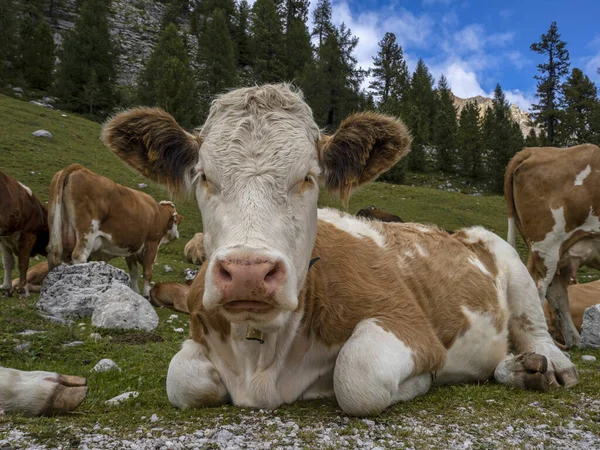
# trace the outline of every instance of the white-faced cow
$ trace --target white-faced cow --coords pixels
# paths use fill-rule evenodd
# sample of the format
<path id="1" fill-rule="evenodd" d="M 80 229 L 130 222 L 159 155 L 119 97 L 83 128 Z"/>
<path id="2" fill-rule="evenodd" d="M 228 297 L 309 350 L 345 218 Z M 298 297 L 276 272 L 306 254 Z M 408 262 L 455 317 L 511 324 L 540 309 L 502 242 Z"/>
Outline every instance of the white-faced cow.
<path id="1" fill-rule="evenodd" d="M 48 213 L 46 209 L 30 189 L 13 178 L 0 171 L 0 249 L 2 253 L 4 272 L 4 281 L 1 288 L 3 295 L 12 295 L 11 275 L 15 260 L 14 256 L 18 256 L 19 281 L 17 290 L 22 297 L 28 297 L 29 293 L 26 281 L 27 269 L 29 265 L 29 258 L 38 254 L 45 255 L 49 237 L 48 222 Z"/>
<path id="2" fill-rule="evenodd" d="M 179 237 L 178 226 L 184 218 L 177 213 L 173 203 L 168 201 L 157 202 L 148 194 L 122 186 L 77 164 L 73 164 L 55 174 L 50 187 L 49 221 L 51 230 L 48 257 L 50 270 L 63 262 L 78 264 L 93 260 L 107 261 L 116 257 L 125 257 L 131 278 L 131 286 L 134 291 L 139 293 L 138 281 L 139 277 L 138 263 L 142 265 L 144 280 L 143 296 L 149 296 L 153 267 L 159 246 Z"/>
<path id="3" fill-rule="evenodd" d="M 536 284 L 540 300 L 547 299 L 560 326 L 567 348 L 579 344 L 580 336 L 569 313 L 568 288 L 570 279 L 576 276 L 577 269 L 583 265 L 600 268 L 600 149 L 594 145 L 587 144 L 569 148 L 554 148 L 550 147 L 526 148 L 513 157 L 507 166 L 504 187 L 508 210 L 508 242 L 516 246 L 516 229 L 521 233 L 529 249 L 528 269 Z"/>
<path id="4" fill-rule="evenodd" d="M 438 229 L 415 224 L 384 223 L 357 218 L 331 209 L 317 210 L 318 183 L 347 199 L 352 189 L 376 178 L 409 151 L 410 137 L 405 127 L 393 118 L 369 113 L 352 115 L 331 135 L 322 135 L 300 93 L 285 85 L 267 85 L 235 90 L 216 98 L 201 132 L 193 135 L 183 130 L 170 115 L 158 109 L 134 108 L 111 119 L 104 128 L 104 142 L 119 156 L 142 173 L 175 189 L 193 186 L 202 216 L 206 259 L 188 294 L 192 334 L 171 361 L 167 377 L 167 392 L 171 403 L 180 408 L 218 405 L 230 400 L 236 405 L 271 408 L 298 400 L 334 395 L 344 412 L 354 415 L 375 415 L 394 403 L 425 394 L 432 385 L 481 381 L 493 377 L 509 386 L 538 389 L 574 385 L 579 380 L 576 368 L 551 340 L 534 283 L 515 250 L 501 238 L 477 226 L 451 235 Z M 519 353 L 514 357 L 508 354 L 511 346 Z"/>

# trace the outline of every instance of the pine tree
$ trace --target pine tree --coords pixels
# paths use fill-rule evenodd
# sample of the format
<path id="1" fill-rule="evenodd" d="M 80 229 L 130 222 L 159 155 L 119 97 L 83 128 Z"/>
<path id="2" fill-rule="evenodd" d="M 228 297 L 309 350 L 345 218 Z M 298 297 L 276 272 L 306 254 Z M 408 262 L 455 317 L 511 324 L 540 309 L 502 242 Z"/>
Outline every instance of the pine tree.
<path id="1" fill-rule="evenodd" d="M 96 104 L 96 110 L 108 111 L 114 104 L 115 99 L 114 92 L 116 49 L 111 39 L 108 22 L 108 8 L 111 3 L 104 0 L 84 0 L 74 29 L 65 35 L 58 74 L 57 93 L 62 102 L 67 106 L 76 111 L 87 111 L 88 103 L 84 97 L 83 92 L 92 72 L 96 74 L 98 85 L 101 95 Z"/>
<path id="2" fill-rule="evenodd" d="M 172 23 L 176 24 L 183 18 L 188 16 L 189 12 L 189 0 L 170 0 L 166 8 L 161 21 L 161 29 L 163 29 L 168 25 Z"/>
<path id="3" fill-rule="evenodd" d="M 234 40 L 234 46 L 236 53 L 236 57 L 239 67 L 243 68 L 251 66 L 253 61 L 252 52 L 252 47 L 251 38 L 249 34 L 249 27 L 250 7 L 248 4 L 247 0 L 241 0 L 237 6 L 235 16 L 235 22 L 234 33 L 232 37 Z"/>
<path id="4" fill-rule="evenodd" d="M 277 6 L 273 0 L 257 0 L 253 5 L 251 14 L 252 22 L 251 28 L 253 37 L 253 52 L 254 58 L 253 67 L 259 83 L 269 83 L 283 81 L 286 75 L 286 68 L 283 61 L 284 55 L 284 37 L 281 18 L 277 9 Z"/>
<path id="5" fill-rule="evenodd" d="M 14 0 L 4 0 L 0 2 L 0 85 L 4 87 L 4 84 L 15 80 L 16 71 L 15 64 L 17 54 L 18 36 L 16 30 L 16 9 Z"/>
<path id="6" fill-rule="evenodd" d="M 201 43 L 201 47 L 199 53 L 202 62 L 199 74 L 201 98 L 201 107 L 203 115 L 207 115 L 210 104 L 215 95 L 235 86 L 236 82 L 237 62 L 235 57 L 233 43 L 228 30 L 226 18 L 224 12 L 220 9 L 215 9 L 208 21 Z"/>
<path id="7" fill-rule="evenodd" d="M 395 35 L 391 32 L 387 32 L 379 43 L 380 48 L 377 55 L 373 59 L 373 64 L 374 68 L 371 72 L 373 80 L 369 86 L 373 93 L 380 98 L 380 111 L 395 114 L 399 114 L 399 105 L 406 93 L 408 86 L 409 77 L 406 61 L 404 60 L 402 48 L 397 44 Z"/>
<path id="8" fill-rule="evenodd" d="M 561 79 L 568 73 L 569 65 L 569 53 L 566 47 L 566 42 L 561 41 L 556 22 L 553 21 L 547 33 L 542 35 L 540 42 L 533 43 L 530 47 L 532 51 L 545 56 L 546 60 L 537 66 L 539 74 L 534 77 L 538 80 L 537 87 L 537 96 L 540 103 L 532 105 L 534 122 L 541 125 L 547 130 L 548 139 L 552 145 L 555 143 L 555 133 L 560 113 L 558 107 L 560 103 L 560 91 Z"/>
<path id="9" fill-rule="evenodd" d="M 153 50 L 138 81 L 138 101 L 144 105 L 161 107 L 173 115 L 178 122 L 185 128 L 190 128 L 199 123 L 198 113 L 197 90 L 196 82 L 189 63 L 189 59 L 184 41 L 179 35 L 176 24 L 169 24 L 162 31 L 157 44 Z"/>
<path id="10" fill-rule="evenodd" d="M 488 167 L 488 178 L 491 182 L 492 190 L 497 193 L 503 193 L 504 175 L 507 164 L 514 155 L 523 148 L 524 142 L 522 133 L 518 124 L 512 120 L 509 106 L 501 87 L 498 83 L 494 92 L 493 107 L 488 110 L 484 119 L 484 145 L 489 150 Z"/>
<path id="11" fill-rule="evenodd" d="M 407 166 L 409 170 L 418 171 L 426 171 L 427 165 L 425 154 L 425 147 L 431 144 L 431 130 L 435 113 L 435 93 L 433 87 L 434 81 L 424 61 L 420 59 L 412 76 L 410 86 L 407 93 L 407 99 L 402 106 L 402 116 L 411 131 L 413 138 L 411 150 L 407 157 Z"/>
<path id="12" fill-rule="evenodd" d="M 332 6 L 330 0 L 318 0 L 316 8 L 313 13 L 313 17 L 314 27 L 311 34 L 312 37 L 318 37 L 318 48 L 322 47 L 327 36 L 332 32 L 334 27 L 332 23 Z"/>
<path id="13" fill-rule="evenodd" d="M 539 146 L 539 144 L 538 137 L 534 128 L 531 128 L 526 138 L 525 137 L 524 146 L 527 147 L 535 147 Z"/>
<path id="14" fill-rule="evenodd" d="M 286 80 L 299 80 L 306 68 L 308 63 L 312 60 L 312 46 L 310 40 L 310 35 L 306 23 L 309 4 L 308 0 L 286 0 L 285 7 L 285 40 L 283 60 L 286 67 Z"/>
<path id="15" fill-rule="evenodd" d="M 438 153 L 438 164 L 441 171 L 450 173 L 455 172 L 457 161 L 456 151 L 457 115 L 457 111 L 454 105 L 453 96 L 446 79 L 442 74 L 438 83 L 438 88 L 436 92 L 436 97 L 435 116 L 434 120 L 435 126 L 432 127 L 431 143 L 435 145 Z"/>
<path id="16" fill-rule="evenodd" d="M 28 5 L 23 12 L 19 28 L 18 62 L 19 70 L 28 86 L 35 89 L 46 90 L 51 86 L 53 77 L 55 47 L 51 28 L 44 18 L 40 10 L 35 5 Z"/>
<path id="17" fill-rule="evenodd" d="M 589 142 L 591 138 L 590 120 L 593 110 L 598 106 L 597 89 L 593 81 L 578 68 L 574 68 L 562 87 L 564 108 L 560 117 L 561 122 L 561 126 L 558 133 L 559 141 L 565 145 L 569 146 Z"/>
<path id="18" fill-rule="evenodd" d="M 482 148 L 482 126 L 480 118 L 480 109 L 477 103 L 470 100 L 461 111 L 457 133 L 457 143 L 459 150 L 461 166 L 463 174 L 472 178 L 477 178 L 482 177 L 483 173 L 482 160 L 481 154 Z"/>

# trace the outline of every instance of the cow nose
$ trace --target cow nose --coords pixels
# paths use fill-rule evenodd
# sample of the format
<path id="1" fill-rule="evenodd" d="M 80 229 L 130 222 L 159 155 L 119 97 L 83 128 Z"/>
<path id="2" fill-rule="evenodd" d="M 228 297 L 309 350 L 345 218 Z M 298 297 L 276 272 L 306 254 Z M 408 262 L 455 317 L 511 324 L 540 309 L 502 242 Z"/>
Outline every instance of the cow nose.
<path id="1" fill-rule="evenodd" d="M 213 273 L 213 279 L 215 284 L 221 292 L 224 300 L 262 300 L 272 295 L 284 284 L 286 276 L 283 262 L 279 261 L 248 259 L 226 259 L 216 262 Z"/>

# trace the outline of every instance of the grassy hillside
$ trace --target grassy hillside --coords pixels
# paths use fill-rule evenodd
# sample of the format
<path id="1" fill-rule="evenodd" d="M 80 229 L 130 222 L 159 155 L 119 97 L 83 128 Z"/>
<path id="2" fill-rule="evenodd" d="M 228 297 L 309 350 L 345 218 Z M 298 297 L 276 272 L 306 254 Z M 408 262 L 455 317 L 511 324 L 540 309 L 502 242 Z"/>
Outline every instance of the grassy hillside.
<path id="1" fill-rule="evenodd" d="M 157 310 L 162 322 L 154 333 L 124 332 L 99 330 L 103 337 L 98 343 L 89 337 L 93 330 L 88 319 L 69 327 L 39 318 L 34 310 L 37 297 L 33 296 L 23 307 L 17 299 L 0 298 L 0 365 L 24 369 L 42 369 L 87 376 L 90 388 L 88 398 L 75 414 L 53 418 L 30 418 L 0 415 L 0 445 L 18 429 L 27 434 L 18 446 L 34 443 L 75 448 L 85 443 L 91 447 L 104 447 L 111 438 L 114 448 L 127 447 L 122 439 L 161 439 L 167 449 L 191 440 L 190 435 L 210 437 L 223 430 L 254 430 L 254 438 L 278 446 L 294 441 L 304 448 L 338 448 L 343 445 L 353 447 L 370 441 L 382 447 L 439 447 L 515 448 L 537 445 L 553 447 L 576 446 L 599 433 L 600 401 L 600 362 L 581 365 L 581 384 L 570 390 L 544 394 L 518 391 L 491 383 L 467 386 L 434 388 L 428 395 L 408 403 L 397 405 L 371 422 L 343 417 L 334 400 L 306 402 L 263 412 L 231 407 L 183 411 L 175 410 L 168 402 L 165 390 L 165 378 L 170 359 L 177 351 L 185 335 L 175 329 L 187 327 L 187 317 L 181 313 L 171 320 L 171 310 Z M 143 182 L 149 185 L 145 190 L 158 200 L 167 198 L 166 190 L 144 179 L 126 167 L 103 146 L 99 139 L 100 126 L 81 118 L 0 96 L 0 169 L 26 184 L 43 200 L 47 200 L 49 183 L 54 173 L 69 164 L 77 162 L 124 185 L 135 188 Z M 506 218 L 503 198 L 492 196 L 475 197 L 429 189 L 375 183 L 358 191 L 350 203 L 351 213 L 371 203 L 411 221 L 434 223 L 447 228 L 482 225 L 506 236 Z M 155 268 L 155 281 L 183 280 L 183 267 L 193 267 L 183 261 L 182 251 L 185 244 L 201 227 L 200 215 L 192 198 L 175 202 L 185 219 L 180 229 L 181 239 L 161 248 Z M 120 373 L 93 373 L 89 370 L 102 358 L 111 358 L 123 369 Z M 118 407 L 107 406 L 105 401 L 122 392 L 137 390 L 141 396 Z M 44 128 L 54 135 L 54 140 L 33 137 L 31 132 Z M 333 198 L 322 195 L 321 205 L 340 206 Z M 29 329 L 45 332 L 27 337 L 17 334 Z M 14 346 L 29 341 L 30 347 L 20 353 Z M 582 351 L 572 351 L 571 356 L 580 365 Z M 63 347 L 65 343 L 78 340 L 85 343 L 76 347 Z M 207 443 L 196 445 L 200 448 L 221 448 Z M 165 263 L 176 269 L 170 273 L 164 272 Z M 124 267 L 123 260 L 113 260 L 114 265 Z M 600 352 L 585 352 L 599 356 Z"/>

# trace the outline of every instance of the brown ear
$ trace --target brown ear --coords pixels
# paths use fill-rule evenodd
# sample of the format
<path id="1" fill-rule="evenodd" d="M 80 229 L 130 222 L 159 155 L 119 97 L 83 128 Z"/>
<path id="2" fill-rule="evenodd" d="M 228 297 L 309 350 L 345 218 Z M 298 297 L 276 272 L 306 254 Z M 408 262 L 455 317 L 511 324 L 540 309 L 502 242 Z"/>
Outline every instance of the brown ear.
<path id="1" fill-rule="evenodd" d="M 408 130 L 402 122 L 391 117 L 372 113 L 361 113 L 352 115 L 343 121 L 337 131 L 331 136 L 323 136 L 319 144 L 319 153 L 320 163 L 323 170 L 324 182 L 327 189 L 339 195 L 343 202 L 347 202 L 353 187 L 360 185 L 373 180 L 382 173 L 388 170 L 410 151 L 411 136 Z"/>
<path id="2" fill-rule="evenodd" d="M 166 184 L 171 192 L 177 193 L 182 190 L 190 187 L 194 169 L 198 161 L 201 139 L 200 135 L 193 135 L 182 129 L 171 115 L 159 108 L 134 108 L 121 113 L 112 118 L 103 126 L 103 141 L 115 154 L 143 175 L 159 183 Z"/>

